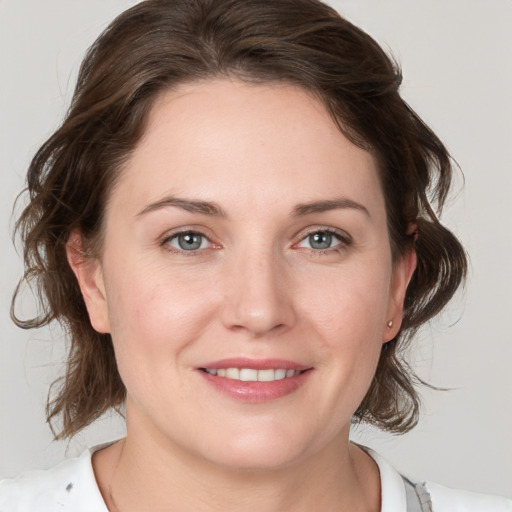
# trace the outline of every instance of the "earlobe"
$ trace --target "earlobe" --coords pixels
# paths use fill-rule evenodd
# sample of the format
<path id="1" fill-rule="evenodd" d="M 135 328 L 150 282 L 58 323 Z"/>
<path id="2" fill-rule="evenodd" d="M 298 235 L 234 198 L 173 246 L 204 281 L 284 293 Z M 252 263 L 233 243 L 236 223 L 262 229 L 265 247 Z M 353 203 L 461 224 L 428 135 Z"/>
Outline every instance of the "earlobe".
<path id="1" fill-rule="evenodd" d="M 409 283 L 416 268 L 417 262 L 416 251 L 412 248 L 408 252 L 401 257 L 400 261 L 396 264 L 394 269 L 390 291 L 389 304 L 382 341 L 385 343 L 393 339 L 399 332 L 401 325 L 403 316 L 405 296 Z"/>
<path id="2" fill-rule="evenodd" d="M 68 262 L 76 277 L 87 308 L 91 324 L 96 331 L 102 333 L 106 333 L 110 332 L 110 328 L 107 299 L 105 289 L 103 277 L 101 261 L 97 257 L 93 257 L 86 254 L 84 239 L 82 233 L 75 229 L 71 234 L 66 245 L 66 251 Z"/>

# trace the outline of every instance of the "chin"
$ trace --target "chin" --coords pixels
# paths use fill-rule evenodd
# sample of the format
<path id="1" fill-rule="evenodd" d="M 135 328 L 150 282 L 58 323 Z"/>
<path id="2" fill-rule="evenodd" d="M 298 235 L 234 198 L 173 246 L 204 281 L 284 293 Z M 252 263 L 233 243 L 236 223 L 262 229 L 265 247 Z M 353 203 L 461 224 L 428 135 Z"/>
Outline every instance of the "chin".
<path id="1" fill-rule="evenodd" d="M 297 452 L 279 450 L 273 451 L 266 447 L 265 450 L 233 450 L 229 453 L 221 454 L 216 454 L 212 462 L 217 465 L 229 470 L 252 472 L 275 471 L 286 468 L 297 462 L 301 458 Z"/>
<path id="2" fill-rule="evenodd" d="M 289 435 L 276 435 L 276 431 L 266 434 L 261 432 L 252 432 L 245 435 L 232 436 L 224 440 L 217 438 L 213 447 L 207 448 L 203 451 L 203 457 L 206 456 L 212 463 L 225 468 L 241 471 L 269 471 L 283 469 L 301 460 L 310 444 L 307 440 L 295 438 Z"/>

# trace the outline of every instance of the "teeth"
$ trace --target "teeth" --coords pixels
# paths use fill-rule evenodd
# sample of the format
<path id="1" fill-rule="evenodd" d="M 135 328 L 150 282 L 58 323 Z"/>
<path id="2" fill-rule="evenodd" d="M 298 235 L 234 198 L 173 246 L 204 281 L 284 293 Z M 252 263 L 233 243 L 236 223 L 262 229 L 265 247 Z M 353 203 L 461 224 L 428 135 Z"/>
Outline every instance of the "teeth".
<path id="1" fill-rule="evenodd" d="M 257 377 L 258 381 L 263 381 L 267 382 L 276 380 L 275 379 L 275 370 L 271 369 L 268 369 L 264 370 L 259 370 L 257 373 Z"/>
<path id="2" fill-rule="evenodd" d="M 243 380 L 240 374 L 242 372 L 237 368 L 230 368 L 226 369 L 226 377 L 231 379 L 240 380 L 240 379 Z"/>
<path id="3" fill-rule="evenodd" d="M 264 369 L 260 370 L 245 368 L 238 368 L 216 369 L 207 368 L 205 371 L 211 375 L 247 382 L 271 382 L 277 380 L 292 377 L 301 373 L 299 370 L 287 369 Z"/>
<path id="4" fill-rule="evenodd" d="M 252 381 L 258 381 L 258 370 L 252 369 L 245 369 L 245 368 L 240 370 L 239 376 L 239 380 L 247 382 Z M 227 377 L 227 372 L 226 375 Z"/>
<path id="5" fill-rule="evenodd" d="M 275 380 L 280 380 L 285 378 L 286 376 L 286 370 L 282 369 L 279 369 L 275 370 Z"/>

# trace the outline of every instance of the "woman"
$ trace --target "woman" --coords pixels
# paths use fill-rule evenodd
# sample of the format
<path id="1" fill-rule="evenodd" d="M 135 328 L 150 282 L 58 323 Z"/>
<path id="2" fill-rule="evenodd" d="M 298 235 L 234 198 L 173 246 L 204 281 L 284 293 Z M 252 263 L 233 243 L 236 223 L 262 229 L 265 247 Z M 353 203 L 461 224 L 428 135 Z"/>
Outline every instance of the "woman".
<path id="1" fill-rule="evenodd" d="M 398 434 L 412 429 L 417 421 L 419 404 L 411 373 L 399 354 L 414 332 L 444 307 L 465 277 L 466 259 L 459 241 L 437 220 L 432 204 L 441 210 L 451 181 L 450 159 L 445 147 L 399 97 L 400 74 L 374 41 L 323 4 L 312 0 L 180 1 L 149 0 L 123 13 L 101 36 L 84 59 L 71 109 L 64 123 L 36 154 L 28 173 L 30 202 L 17 223 L 25 243 L 26 279 L 36 278 L 46 309 L 41 318 L 17 323 L 30 328 L 58 319 L 67 327 L 72 341 L 65 380 L 48 405 L 48 417 L 57 438 L 71 437 L 110 408 L 126 408 L 127 438 L 95 449 L 52 470 L 0 483 L 0 510 L 136 511 L 145 510 L 347 510 L 360 511 L 452 510 L 456 507 L 487 511 L 512 509 L 508 500 L 452 491 L 433 484 L 416 485 L 404 479 L 373 452 L 348 442 L 350 423 L 362 420 Z"/>

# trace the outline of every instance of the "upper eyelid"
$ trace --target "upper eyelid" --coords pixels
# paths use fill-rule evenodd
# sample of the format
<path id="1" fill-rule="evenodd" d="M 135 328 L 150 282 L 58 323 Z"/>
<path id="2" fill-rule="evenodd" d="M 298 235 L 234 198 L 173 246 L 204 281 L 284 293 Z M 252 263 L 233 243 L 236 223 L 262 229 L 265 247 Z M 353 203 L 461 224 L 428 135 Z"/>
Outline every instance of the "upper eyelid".
<path id="1" fill-rule="evenodd" d="M 187 227 L 183 227 L 167 231 L 160 237 L 161 242 L 163 243 L 180 235 L 190 233 L 197 234 L 205 237 L 208 241 L 212 242 L 211 237 L 202 230 L 197 228 Z"/>
<path id="2" fill-rule="evenodd" d="M 348 243 L 352 242 L 352 236 L 344 230 L 330 226 L 313 226 L 300 230 L 293 238 L 292 245 L 295 245 L 314 233 L 321 232 L 327 232 L 333 234 L 343 242 Z M 222 244 L 216 244 L 208 234 L 203 229 L 186 226 L 171 230 L 162 235 L 161 239 L 161 243 L 164 244 L 182 234 L 190 233 L 197 234 L 204 237 L 212 244 L 220 245 Z"/>
<path id="3" fill-rule="evenodd" d="M 168 252 L 189 257 L 202 255 L 208 250 L 220 248 L 221 247 L 214 242 L 202 231 L 195 229 L 178 229 L 175 231 L 168 232 L 161 237 L 159 241 L 159 246 Z M 179 236 L 188 233 L 195 234 L 204 237 L 208 243 L 208 247 L 199 248 L 191 250 L 186 250 L 172 245 L 171 242 Z"/>
<path id="4" fill-rule="evenodd" d="M 301 237 L 292 244 L 291 248 L 298 251 L 306 251 L 309 253 L 317 255 L 332 254 L 340 253 L 340 251 L 347 250 L 353 245 L 353 239 L 346 231 L 330 227 L 315 227 L 297 236 Z M 316 233 L 328 233 L 333 235 L 338 241 L 334 246 L 323 249 L 316 248 L 302 247 L 300 244 L 304 242 L 307 238 Z"/>
<path id="5" fill-rule="evenodd" d="M 336 236 L 341 240 L 347 242 L 352 242 L 352 237 L 347 231 L 343 230 L 329 226 L 314 226 L 302 230 L 294 237 L 298 241 L 294 243 L 296 243 L 301 241 L 312 234 L 320 232 L 327 232 L 332 234 Z"/>

